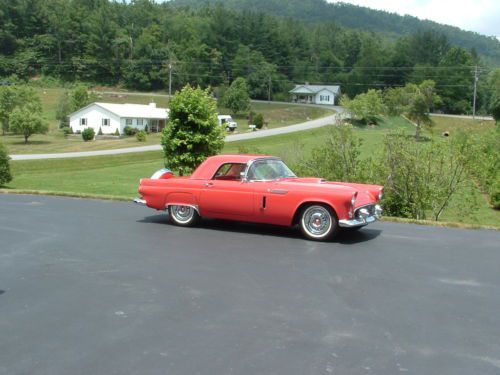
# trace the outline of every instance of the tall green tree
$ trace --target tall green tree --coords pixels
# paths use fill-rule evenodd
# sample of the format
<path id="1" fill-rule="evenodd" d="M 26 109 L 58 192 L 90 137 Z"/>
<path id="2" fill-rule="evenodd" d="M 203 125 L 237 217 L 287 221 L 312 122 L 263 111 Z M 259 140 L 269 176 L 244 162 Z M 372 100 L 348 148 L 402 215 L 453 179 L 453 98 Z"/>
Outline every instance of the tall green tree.
<path id="1" fill-rule="evenodd" d="M 473 82 L 474 78 L 473 69 L 473 63 L 471 55 L 468 51 L 463 48 L 457 47 L 451 47 L 441 60 L 439 64 L 439 74 L 436 81 L 436 87 L 439 88 L 439 93 L 443 100 L 443 104 L 444 108 L 447 113 L 461 113 L 470 112 L 472 107 L 473 88 L 474 86 Z"/>
<path id="2" fill-rule="evenodd" d="M 41 100 L 36 91 L 32 87 L 26 86 L 20 86 L 16 88 L 16 106 L 11 112 L 9 130 L 16 134 L 20 134 L 24 136 L 25 144 L 27 143 L 30 136 L 37 133 L 42 134 L 48 132 L 48 123 L 42 118 L 42 105 Z"/>
<path id="3" fill-rule="evenodd" d="M 341 105 L 355 118 L 360 120 L 364 123 L 377 123 L 377 116 L 383 114 L 385 110 L 382 93 L 380 90 L 371 89 L 364 93 L 359 94 L 352 100 L 345 96 L 341 97 Z"/>
<path id="4" fill-rule="evenodd" d="M 16 107 L 12 113 L 11 118 L 11 131 L 15 134 L 19 134 L 23 135 L 24 139 L 24 143 L 27 144 L 29 138 L 34 134 L 45 134 L 48 130 L 48 125 L 44 119 L 42 118 L 41 114 L 34 111 L 28 106 L 22 107 Z"/>
<path id="5" fill-rule="evenodd" d="M 90 93 L 87 87 L 83 85 L 78 85 L 70 92 L 69 97 L 69 102 L 70 112 L 78 110 L 86 106 L 94 101 L 95 99 L 94 95 Z"/>
<path id="6" fill-rule="evenodd" d="M 72 109 L 69 94 L 66 90 L 60 97 L 57 107 L 56 114 L 56 118 L 59 122 L 59 128 L 61 128 L 69 126 L 69 115 L 72 111 Z"/>
<path id="7" fill-rule="evenodd" d="M 225 91 L 221 100 L 221 106 L 225 107 L 231 110 L 235 114 L 247 110 L 250 106 L 250 100 L 248 87 L 245 78 L 239 77 L 233 81 L 229 88 Z"/>
<path id="8" fill-rule="evenodd" d="M 217 154 L 222 150 L 224 143 L 224 129 L 218 125 L 216 101 L 211 96 L 208 90 L 204 90 L 187 85 L 173 97 L 170 103 L 170 111 L 168 124 L 163 131 L 161 143 L 163 147 L 165 160 L 165 166 L 184 175 L 191 172 L 208 157 Z"/>

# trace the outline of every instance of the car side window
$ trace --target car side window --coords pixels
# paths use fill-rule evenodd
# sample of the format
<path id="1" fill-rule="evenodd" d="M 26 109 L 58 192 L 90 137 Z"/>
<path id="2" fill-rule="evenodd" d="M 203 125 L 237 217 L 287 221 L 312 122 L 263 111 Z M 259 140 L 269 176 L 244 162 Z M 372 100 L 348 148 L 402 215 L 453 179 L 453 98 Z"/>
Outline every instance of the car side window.
<path id="1" fill-rule="evenodd" d="M 280 175 L 276 170 L 274 165 L 270 164 L 266 162 L 255 162 L 252 166 L 248 173 L 248 180 L 271 180 L 276 178 Z"/>
<path id="2" fill-rule="evenodd" d="M 238 163 L 227 163 L 219 167 L 213 178 L 215 180 L 241 181 L 241 172 L 245 171 L 246 164 Z"/>

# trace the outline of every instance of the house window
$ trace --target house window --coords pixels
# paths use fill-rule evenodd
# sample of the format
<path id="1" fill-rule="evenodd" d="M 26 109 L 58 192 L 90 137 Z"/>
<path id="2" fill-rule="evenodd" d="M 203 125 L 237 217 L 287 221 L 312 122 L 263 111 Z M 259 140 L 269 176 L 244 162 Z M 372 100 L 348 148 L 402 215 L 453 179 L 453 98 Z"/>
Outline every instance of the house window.
<path id="1" fill-rule="evenodd" d="M 137 125 L 142 126 L 143 124 L 143 119 L 141 118 L 142 119 L 137 119 Z"/>
<path id="2" fill-rule="evenodd" d="M 103 118 L 102 121 L 102 126 L 109 126 L 110 124 L 110 119 L 108 118 Z"/>
<path id="3" fill-rule="evenodd" d="M 132 119 L 128 118 L 126 120 L 126 125 L 128 126 L 132 126 Z"/>
<path id="4" fill-rule="evenodd" d="M 80 118 L 80 125 L 83 126 L 87 126 L 87 118 Z"/>

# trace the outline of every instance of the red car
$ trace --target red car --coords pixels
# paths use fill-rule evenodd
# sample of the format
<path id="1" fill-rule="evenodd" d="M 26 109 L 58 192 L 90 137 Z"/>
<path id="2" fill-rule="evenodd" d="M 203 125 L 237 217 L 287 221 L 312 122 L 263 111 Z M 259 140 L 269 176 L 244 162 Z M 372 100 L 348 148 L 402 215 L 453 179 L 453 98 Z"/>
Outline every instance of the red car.
<path id="1" fill-rule="evenodd" d="M 382 209 L 379 203 L 383 193 L 383 186 L 336 182 L 330 182 L 320 178 L 299 178 L 278 158 L 272 156 L 252 155 L 221 155 L 210 157 L 197 168 L 191 176 L 183 177 L 175 177 L 171 171 L 164 169 L 157 172 L 149 179 L 141 179 L 139 190 L 141 197 L 133 200 L 137 203 L 159 210 L 167 210 L 173 223 L 182 226 L 193 226 L 202 217 L 290 226 L 298 224 L 303 234 L 311 240 L 326 240 L 332 238 L 343 228 L 360 228 L 380 218 Z"/>

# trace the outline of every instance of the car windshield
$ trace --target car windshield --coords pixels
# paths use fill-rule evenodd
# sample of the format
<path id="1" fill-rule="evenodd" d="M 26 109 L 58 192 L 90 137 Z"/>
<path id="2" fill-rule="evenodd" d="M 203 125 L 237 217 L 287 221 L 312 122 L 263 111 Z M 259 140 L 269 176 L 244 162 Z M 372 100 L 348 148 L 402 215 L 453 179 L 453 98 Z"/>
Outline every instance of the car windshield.
<path id="1" fill-rule="evenodd" d="M 253 163 L 248 171 L 247 176 L 247 180 L 274 180 L 284 178 L 295 178 L 296 176 L 286 165 L 283 161 L 276 159 L 261 159 L 263 160 L 258 160 Z"/>

